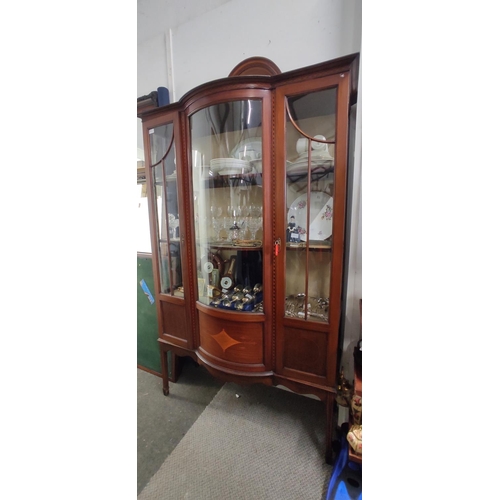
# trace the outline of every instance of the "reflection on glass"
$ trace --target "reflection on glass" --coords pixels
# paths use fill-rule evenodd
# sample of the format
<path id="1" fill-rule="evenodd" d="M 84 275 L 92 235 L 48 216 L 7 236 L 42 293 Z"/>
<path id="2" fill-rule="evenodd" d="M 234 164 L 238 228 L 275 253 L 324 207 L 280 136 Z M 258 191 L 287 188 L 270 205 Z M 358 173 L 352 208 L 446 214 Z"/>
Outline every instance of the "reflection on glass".
<path id="1" fill-rule="evenodd" d="M 161 293 L 184 297 L 180 245 L 179 222 L 178 189 L 173 128 L 174 124 L 170 123 L 150 130 L 150 144 L 152 164 L 152 176 L 154 180 L 154 191 L 156 203 L 156 211 L 159 247 L 158 251 L 160 267 L 160 285 Z"/>
<path id="2" fill-rule="evenodd" d="M 137 208 L 138 206 L 137 219 L 137 246 L 136 248 L 138 252 L 151 253 L 151 241 L 149 217 L 146 183 L 146 179 L 144 161 L 138 161 L 137 176 L 137 189 L 138 201 Z"/>
<path id="3" fill-rule="evenodd" d="M 286 148 L 286 237 L 285 316 L 312 321 L 328 322 L 329 312 L 330 277 L 332 250 L 334 178 L 335 136 L 337 89 L 332 88 L 321 91 L 287 97 Z"/>
<path id="4" fill-rule="evenodd" d="M 192 142 L 191 161 L 194 203 L 196 254 L 198 286 L 198 300 L 204 304 L 223 309 L 247 312 L 262 311 L 262 272 L 263 264 L 262 240 L 263 236 L 262 217 L 262 100 L 243 100 L 223 103 L 198 110 L 190 118 L 191 138 Z"/>

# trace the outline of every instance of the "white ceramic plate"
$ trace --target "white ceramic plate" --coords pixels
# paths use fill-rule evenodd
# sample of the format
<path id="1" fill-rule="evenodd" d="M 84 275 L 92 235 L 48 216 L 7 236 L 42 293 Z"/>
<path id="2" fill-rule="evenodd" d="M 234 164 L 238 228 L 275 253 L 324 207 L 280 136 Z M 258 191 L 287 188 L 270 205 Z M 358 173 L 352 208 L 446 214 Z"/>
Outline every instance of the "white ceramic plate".
<path id="1" fill-rule="evenodd" d="M 308 169 L 307 168 L 308 164 L 306 160 L 305 162 L 293 163 L 287 163 L 287 174 L 296 174 L 307 173 Z M 311 162 L 311 169 L 314 173 L 314 171 L 319 168 L 330 169 L 333 165 L 333 160 L 326 160 L 320 161 L 316 160 Z"/>
<path id="2" fill-rule="evenodd" d="M 308 158 L 307 153 L 299 155 L 296 161 L 292 162 L 287 161 L 287 174 L 299 173 L 303 173 L 307 172 Z M 327 168 L 331 168 L 333 165 L 333 158 L 328 153 L 322 152 L 319 154 L 311 154 L 311 170 L 319 167 Z"/>
<path id="3" fill-rule="evenodd" d="M 312 150 L 311 154 L 312 160 L 319 159 L 333 160 L 333 157 L 328 153 L 330 152 L 322 150 L 320 151 L 316 151 Z M 308 153 L 306 152 L 302 152 L 304 153 L 300 153 L 296 161 L 306 160 L 307 162 Z"/>
<path id="4" fill-rule="evenodd" d="M 311 240 L 324 240 L 331 236 L 332 232 L 333 202 L 333 198 L 326 193 L 321 191 L 312 191 L 310 205 L 310 220 L 309 235 L 299 231 L 301 241 L 306 241 L 307 237 Z M 295 216 L 295 223 L 297 228 L 305 229 L 307 224 L 307 192 L 294 200 L 288 212 L 288 220 L 290 223 L 291 216 Z"/>
<path id="5" fill-rule="evenodd" d="M 242 158 L 246 157 L 250 160 L 262 159 L 262 138 L 259 137 L 243 139 L 233 150 L 230 154 L 235 158 Z"/>
<path id="6" fill-rule="evenodd" d="M 205 179 L 211 177 L 211 170 L 209 165 L 202 165 L 204 166 L 200 166 L 194 167 L 193 171 L 193 175 L 196 177 L 200 177 L 201 179 Z"/>
<path id="7" fill-rule="evenodd" d="M 257 159 L 259 160 L 253 160 L 249 161 L 250 164 L 252 168 L 253 169 L 258 173 L 262 173 L 262 159 Z"/>
<path id="8" fill-rule="evenodd" d="M 248 167 L 243 167 L 239 168 L 237 167 L 233 168 L 229 167 L 230 168 L 225 168 L 219 171 L 218 174 L 220 176 L 235 175 L 239 175 L 248 173 L 249 169 Z"/>
<path id="9" fill-rule="evenodd" d="M 235 170 L 239 170 L 240 174 L 243 171 L 250 171 L 250 166 L 248 161 L 231 158 L 217 158 L 210 161 L 210 169 L 214 172 L 219 172 L 223 170 L 227 171 L 228 170 L 234 171 Z"/>

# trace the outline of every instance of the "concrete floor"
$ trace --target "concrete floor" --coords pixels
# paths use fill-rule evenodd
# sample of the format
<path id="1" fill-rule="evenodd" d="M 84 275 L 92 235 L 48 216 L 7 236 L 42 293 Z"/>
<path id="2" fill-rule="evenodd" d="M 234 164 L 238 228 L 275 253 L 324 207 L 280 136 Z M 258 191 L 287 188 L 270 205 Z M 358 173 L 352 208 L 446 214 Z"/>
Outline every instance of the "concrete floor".
<path id="1" fill-rule="evenodd" d="M 182 358 L 182 370 L 177 383 L 170 383 L 170 393 L 167 397 L 163 395 L 161 378 L 138 368 L 137 389 L 137 494 L 139 494 L 196 420 L 224 384 L 213 378 L 203 367 L 199 366 L 190 358 Z"/>

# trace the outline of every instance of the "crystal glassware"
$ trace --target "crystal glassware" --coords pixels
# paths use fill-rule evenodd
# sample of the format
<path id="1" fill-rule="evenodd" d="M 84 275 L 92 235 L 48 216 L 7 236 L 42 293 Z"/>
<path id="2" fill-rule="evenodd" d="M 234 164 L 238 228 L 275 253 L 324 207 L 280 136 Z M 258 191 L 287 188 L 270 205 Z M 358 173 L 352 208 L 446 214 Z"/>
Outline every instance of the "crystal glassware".
<path id="1" fill-rule="evenodd" d="M 262 224 L 262 217 L 249 217 L 248 220 L 248 227 L 250 231 L 250 238 L 251 240 L 255 240 L 257 231 L 261 228 Z"/>
<path id="2" fill-rule="evenodd" d="M 213 217 L 212 220 L 212 226 L 214 230 L 215 240 L 218 241 L 222 238 L 220 238 L 220 233 L 224 226 L 224 220 L 219 217 Z"/>

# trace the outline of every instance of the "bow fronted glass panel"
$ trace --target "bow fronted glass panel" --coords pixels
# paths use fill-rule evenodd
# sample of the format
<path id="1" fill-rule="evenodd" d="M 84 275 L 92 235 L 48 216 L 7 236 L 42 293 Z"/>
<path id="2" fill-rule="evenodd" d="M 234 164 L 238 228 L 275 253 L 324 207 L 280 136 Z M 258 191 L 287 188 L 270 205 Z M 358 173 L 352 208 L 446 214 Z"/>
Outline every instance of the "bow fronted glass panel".
<path id="1" fill-rule="evenodd" d="M 204 304 L 223 309 L 246 312 L 262 312 L 263 242 L 263 206 L 262 185 L 263 181 L 262 102 L 259 98 L 220 103 L 198 110 L 190 116 L 192 186 L 194 205 L 194 218 L 198 288 L 198 300 Z"/>

